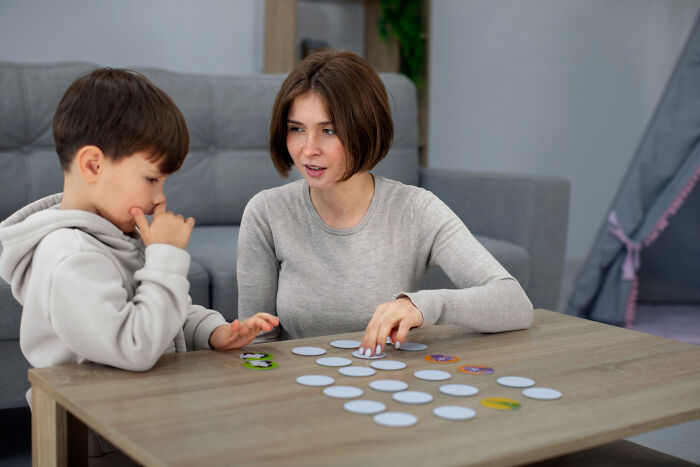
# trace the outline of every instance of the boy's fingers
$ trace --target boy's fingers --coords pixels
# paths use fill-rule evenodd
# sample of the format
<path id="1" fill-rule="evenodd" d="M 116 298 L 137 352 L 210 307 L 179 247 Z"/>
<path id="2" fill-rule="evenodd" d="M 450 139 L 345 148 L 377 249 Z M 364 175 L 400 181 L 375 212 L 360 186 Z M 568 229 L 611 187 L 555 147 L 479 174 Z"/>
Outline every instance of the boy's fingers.
<path id="1" fill-rule="evenodd" d="M 166 212 L 166 203 L 164 202 L 162 203 L 160 203 L 155 206 L 153 212 L 154 215 L 161 214 Z"/>
<path id="2" fill-rule="evenodd" d="M 188 217 L 185 222 L 189 227 L 193 228 L 195 224 L 195 219 L 192 217 Z"/>
<path id="3" fill-rule="evenodd" d="M 142 210 L 138 207 L 134 207 L 130 209 L 130 213 L 134 219 L 139 229 L 143 233 L 148 232 L 149 226 L 148 222 Z"/>

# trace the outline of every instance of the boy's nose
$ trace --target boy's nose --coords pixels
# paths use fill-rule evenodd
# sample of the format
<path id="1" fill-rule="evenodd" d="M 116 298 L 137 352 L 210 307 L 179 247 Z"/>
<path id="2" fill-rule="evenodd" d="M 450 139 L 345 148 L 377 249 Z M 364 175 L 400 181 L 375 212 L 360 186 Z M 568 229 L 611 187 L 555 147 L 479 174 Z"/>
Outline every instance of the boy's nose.
<path id="1" fill-rule="evenodd" d="M 165 203 L 166 199 L 166 197 L 163 191 L 160 191 L 157 195 L 154 200 L 154 205 Z"/>

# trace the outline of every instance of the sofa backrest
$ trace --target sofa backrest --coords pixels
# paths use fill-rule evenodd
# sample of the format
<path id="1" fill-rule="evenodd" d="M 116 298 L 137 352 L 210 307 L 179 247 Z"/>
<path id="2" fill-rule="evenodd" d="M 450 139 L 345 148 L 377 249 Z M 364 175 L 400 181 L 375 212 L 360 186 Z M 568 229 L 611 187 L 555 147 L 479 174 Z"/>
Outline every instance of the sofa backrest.
<path id="1" fill-rule="evenodd" d="M 184 215 L 195 217 L 199 225 L 214 224 L 238 224 L 247 201 L 258 191 L 288 182 L 278 176 L 268 154 L 267 140 L 270 112 L 277 92 L 285 76 L 267 74 L 232 76 L 187 74 L 155 69 L 135 68 L 171 96 L 186 118 L 190 133 L 190 152 L 181 169 L 169 178 L 165 187 L 169 208 Z M 25 64 L 0 62 L 0 221 L 33 200 L 62 190 L 63 177 L 55 151 L 51 127 L 53 115 L 61 96 L 73 80 L 98 66 L 87 63 Z M 395 138 L 389 154 L 373 172 L 414 185 L 418 183 L 418 123 L 415 86 L 403 76 L 396 74 L 382 74 L 391 102 L 395 128 Z"/>

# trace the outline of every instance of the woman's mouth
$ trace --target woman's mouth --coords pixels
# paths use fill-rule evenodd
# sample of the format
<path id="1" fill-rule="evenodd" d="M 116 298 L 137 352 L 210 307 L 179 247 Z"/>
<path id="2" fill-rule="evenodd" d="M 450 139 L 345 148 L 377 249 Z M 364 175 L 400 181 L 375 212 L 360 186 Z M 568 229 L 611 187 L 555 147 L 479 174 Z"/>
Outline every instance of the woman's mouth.
<path id="1" fill-rule="evenodd" d="M 307 174 L 312 177 L 318 177 L 322 175 L 325 171 L 327 167 L 323 167 L 309 164 L 304 164 L 304 167 Z"/>

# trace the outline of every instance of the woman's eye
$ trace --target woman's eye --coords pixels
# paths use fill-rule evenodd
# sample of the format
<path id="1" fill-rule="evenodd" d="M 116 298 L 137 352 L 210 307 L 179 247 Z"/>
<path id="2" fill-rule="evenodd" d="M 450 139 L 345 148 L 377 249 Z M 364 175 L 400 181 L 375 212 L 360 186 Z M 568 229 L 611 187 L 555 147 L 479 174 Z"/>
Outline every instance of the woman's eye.
<path id="1" fill-rule="evenodd" d="M 296 126 L 292 126 L 288 128 L 289 133 L 290 132 L 300 132 L 303 130 L 300 127 Z"/>
<path id="2" fill-rule="evenodd" d="M 325 128 L 322 130 L 324 134 L 330 135 L 334 135 L 336 134 L 334 129 L 330 128 Z"/>

